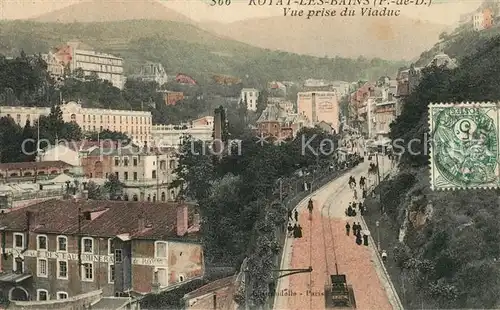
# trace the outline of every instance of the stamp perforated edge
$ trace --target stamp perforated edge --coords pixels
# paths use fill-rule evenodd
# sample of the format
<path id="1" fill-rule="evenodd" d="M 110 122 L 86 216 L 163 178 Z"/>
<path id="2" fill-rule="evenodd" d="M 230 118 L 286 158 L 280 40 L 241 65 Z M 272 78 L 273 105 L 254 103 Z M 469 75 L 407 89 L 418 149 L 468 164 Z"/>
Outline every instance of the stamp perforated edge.
<path id="1" fill-rule="evenodd" d="M 500 188 L 498 184 L 494 186 L 477 186 L 465 187 L 461 186 L 439 187 L 434 186 L 434 173 L 433 164 L 434 160 L 433 143 L 433 135 L 432 131 L 433 127 L 432 110 L 433 108 L 448 107 L 470 107 L 477 108 L 487 106 L 495 107 L 498 110 L 500 110 L 500 102 L 486 101 L 481 102 L 471 102 L 449 103 L 442 103 L 444 102 L 436 103 L 430 102 L 428 106 L 428 117 L 429 133 L 431 141 L 429 149 L 429 167 L 430 187 L 432 191 L 450 191 L 470 189 L 496 189 Z"/>

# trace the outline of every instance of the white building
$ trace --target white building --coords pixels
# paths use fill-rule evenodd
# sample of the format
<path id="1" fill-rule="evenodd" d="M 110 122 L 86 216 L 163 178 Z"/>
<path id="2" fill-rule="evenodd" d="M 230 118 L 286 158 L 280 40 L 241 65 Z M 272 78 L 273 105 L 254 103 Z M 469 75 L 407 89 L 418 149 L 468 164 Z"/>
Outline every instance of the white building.
<path id="1" fill-rule="evenodd" d="M 137 79 L 145 81 L 152 81 L 156 82 L 160 86 L 168 82 L 168 77 L 164 68 L 161 63 L 151 63 L 151 62 L 142 66 L 138 74 L 133 75 L 130 77 Z"/>
<path id="2" fill-rule="evenodd" d="M 109 54 L 97 52 L 89 49 L 82 49 L 80 42 L 68 42 L 67 45 L 60 48 L 59 57 L 70 56 L 66 59 L 70 59 L 69 66 L 72 73 L 77 67 L 83 70 L 85 75 L 90 75 L 94 72 L 101 79 L 110 81 L 115 87 L 122 89 L 125 81 L 123 69 L 123 58 Z"/>
<path id="3" fill-rule="evenodd" d="M 160 147 L 171 147 L 178 148 L 182 141 L 183 136 L 190 135 L 196 140 L 207 141 L 212 141 L 213 126 L 214 118 L 211 116 L 206 116 L 190 123 L 178 125 L 153 125 L 151 133 L 152 137 L 152 143 Z"/>
<path id="4" fill-rule="evenodd" d="M 259 95 L 259 91 L 257 89 L 251 88 L 243 88 L 241 91 L 240 101 L 246 102 L 247 106 L 247 110 L 254 111 L 258 110 L 257 109 L 257 99 Z"/>
<path id="5" fill-rule="evenodd" d="M 177 163 L 177 159 L 175 151 L 164 151 L 156 153 L 155 152 L 143 151 L 138 152 L 131 149 L 121 149 L 110 155 L 113 157 L 111 170 L 115 175 L 124 185 L 124 199 L 134 201 L 170 201 L 175 199 L 179 189 L 168 189 L 169 185 L 177 178 L 174 173 Z M 96 150 L 91 153 L 92 157 L 94 155 L 101 150 Z"/>
<path id="6" fill-rule="evenodd" d="M 152 116 L 150 111 L 139 111 L 85 108 L 75 102 L 69 102 L 61 105 L 62 117 L 65 122 L 75 122 L 81 127 L 84 132 L 99 132 L 105 130 L 115 131 L 123 133 L 129 137 L 136 143 L 141 145 L 150 143 L 151 139 Z M 50 114 L 50 108 L 7 106 L 0 106 L 0 117 L 7 116 L 12 117 L 17 124 L 21 126 L 25 125 L 27 120 L 30 120 L 31 124 L 41 116 L 46 116 Z"/>
<path id="7" fill-rule="evenodd" d="M 484 28 L 484 16 L 483 12 L 476 12 L 473 16 L 473 24 L 474 30 L 479 31 L 483 30 Z"/>

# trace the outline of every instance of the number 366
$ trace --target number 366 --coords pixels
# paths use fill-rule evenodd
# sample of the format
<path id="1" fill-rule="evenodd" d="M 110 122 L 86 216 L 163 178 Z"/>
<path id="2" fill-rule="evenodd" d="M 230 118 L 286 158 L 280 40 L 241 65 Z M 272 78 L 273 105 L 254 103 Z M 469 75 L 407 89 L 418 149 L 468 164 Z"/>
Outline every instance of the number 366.
<path id="1" fill-rule="evenodd" d="M 210 6 L 216 6 L 214 5 L 222 6 L 224 5 L 229 6 L 231 4 L 231 0 L 211 0 Z"/>

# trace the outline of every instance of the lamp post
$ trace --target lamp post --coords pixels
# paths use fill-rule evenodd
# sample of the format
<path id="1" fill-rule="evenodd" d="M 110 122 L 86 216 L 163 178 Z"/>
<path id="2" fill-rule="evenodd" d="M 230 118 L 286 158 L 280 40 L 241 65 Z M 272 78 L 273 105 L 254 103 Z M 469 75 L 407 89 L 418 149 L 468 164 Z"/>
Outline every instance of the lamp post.
<path id="1" fill-rule="evenodd" d="M 379 229 L 380 223 L 377 219 L 376 223 L 377 231 L 377 249 L 380 253 L 380 236 Z"/>

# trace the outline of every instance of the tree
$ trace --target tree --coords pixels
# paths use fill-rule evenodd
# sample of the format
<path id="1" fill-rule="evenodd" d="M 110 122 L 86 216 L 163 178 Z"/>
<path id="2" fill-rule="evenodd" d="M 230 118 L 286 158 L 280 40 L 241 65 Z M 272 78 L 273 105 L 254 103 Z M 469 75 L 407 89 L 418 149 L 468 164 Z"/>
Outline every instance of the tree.
<path id="1" fill-rule="evenodd" d="M 121 200 L 121 195 L 123 194 L 123 190 L 124 184 L 118 180 L 118 178 L 113 174 L 111 174 L 108 178 L 104 185 L 104 189 L 109 197 L 110 200 Z"/>
<path id="2" fill-rule="evenodd" d="M 195 140 L 190 136 L 184 136 L 180 151 L 177 156 L 178 160 L 178 164 L 174 171 L 177 178 L 171 183 L 170 188 L 181 188 L 180 194 L 191 198 L 200 201 L 207 198 L 210 192 L 211 184 L 211 176 L 213 173 L 214 169 L 212 161 L 210 157 L 210 151 L 207 144 L 199 140 Z"/>
<path id="3" fill-rule="evenodd" d="M 104 200 L 106 197 L 106 190 L 102 187 L 96 184 L 95 182 L 89 181 L 87 185 L 88 197 L 89 199 L 94 200 Z"/>
<path id="4" fill-rule="evenodd" d="M 21 150 L 21 142 L 22 128 L 18 125 L 15 122 L 11 117 L 0 117 L 0 162 L 5 163 L 22 161 L 24 157 Z"/>
<path id="5" fill-rule="evenodd" d="M 21 134 L 21 150 L 23 154 L 21 161 L 35 161 L 36 157 L 36 140 L 37 138 L 34 129 L 31 125 L 30 120 L 27 120 Z"/>
<path id="6" fill-rule="evenodd" d="M 268 99 L 268 92 L 265 88 L 264 90 L 260 91 L 258 95 L 256 109 L 257 107 L 256 114 L 260 115 L 265 109 L 267 107 Z"/>

